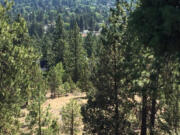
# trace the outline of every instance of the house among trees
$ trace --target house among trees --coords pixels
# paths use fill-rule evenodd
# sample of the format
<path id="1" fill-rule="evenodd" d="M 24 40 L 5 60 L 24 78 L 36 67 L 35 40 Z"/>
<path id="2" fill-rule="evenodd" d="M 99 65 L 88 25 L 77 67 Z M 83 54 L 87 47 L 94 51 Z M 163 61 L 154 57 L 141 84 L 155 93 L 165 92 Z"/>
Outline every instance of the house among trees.
<path id="1" fill-rule="evenodd" d="M 102 29 L 97 30 L 99 31 L 94 31 L 84 30 L 81 32 L 80 33 L 83 38 L 86 37 L 87 37 L 88 33 L 90 33 L 90 31 L 93 35 L 98 36 L 100 35 Z"/>

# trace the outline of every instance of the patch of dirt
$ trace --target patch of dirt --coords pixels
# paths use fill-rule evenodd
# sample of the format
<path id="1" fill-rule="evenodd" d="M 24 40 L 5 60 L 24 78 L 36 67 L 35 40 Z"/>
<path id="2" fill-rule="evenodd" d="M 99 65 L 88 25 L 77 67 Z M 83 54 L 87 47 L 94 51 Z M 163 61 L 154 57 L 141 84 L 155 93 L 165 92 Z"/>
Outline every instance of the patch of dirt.
<path id="1" fill-rule="evenodd" d="M 81 104 L 85 104 L 87 101 L 87 99 L 85 99 L 86 95 L 85 93 L 67 94 L 69 95 L 61 97 L 53 98 L 55 99 L 50 98 L 50 93 L 47 94 L 47 99 L 43 105 L 42 106 L 43 108 L 47 108 L 50 104 L 50 109 L 49 111 L 52 115 L 53 118 L 58 118 L 59 121 L 60 119 L 60 112 L 63 106 L 64 106 L 68 103 L 69 103 L 71 99 L 74 99 L 78 101 L 80 105 Z"/>

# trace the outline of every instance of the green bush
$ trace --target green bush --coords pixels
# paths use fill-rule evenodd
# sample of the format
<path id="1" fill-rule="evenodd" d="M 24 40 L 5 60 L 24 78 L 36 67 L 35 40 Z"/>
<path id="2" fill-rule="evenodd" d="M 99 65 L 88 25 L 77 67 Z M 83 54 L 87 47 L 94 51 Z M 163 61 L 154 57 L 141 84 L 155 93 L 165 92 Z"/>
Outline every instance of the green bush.
<path id="1" fill-rule="evenodd" d="M 66 81 L 63 85 L 63 87 L 66 92 L 66 93 L 70 93 L 71 89 L 71 87 L 69 83 L 67 82 Z"/>

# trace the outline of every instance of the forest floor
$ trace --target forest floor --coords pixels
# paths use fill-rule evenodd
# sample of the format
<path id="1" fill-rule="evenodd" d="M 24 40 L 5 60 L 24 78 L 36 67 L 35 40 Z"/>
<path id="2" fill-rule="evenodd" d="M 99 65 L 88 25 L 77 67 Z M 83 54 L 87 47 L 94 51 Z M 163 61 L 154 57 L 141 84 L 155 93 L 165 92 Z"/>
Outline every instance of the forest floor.
<path id="1" fill-rule="evenodd" d="M 74 99 L 77 100 L 80 105 L 85 104 L 87 103 L 86 94 L 87 93 L 74 93 L 72 94 L 70 93 L 65 96 L 64 96 L 53 98 L 50 97 L 50 93 L 49 92 L 46 96 L 47 99 L 46 100 L 43 104 L 42 106 L 43 110 L 46 110 L 49 105 L 50 107 L 49 111 L 51 115 L 51 116 L 53 119 L 57 119 L 59 124 L 61 123 L 61 110 L 66 104 L 70 102 L 70 100 Z M 20 120 L 21 123 L 25 123 L 25 118 L 28 113 L 27 109 L 23 109 L 22 112 L 24 113 L 24 117 L 21 117 Z M 21 133 L 22 131 L 25 135 L 29 130 L 27 126 L 25 125 L 27 124 L 23 124 L 22 128 L 21 129 Z M 82 135 L 82 131 L 81 133 L 78 135 Z M 81 127 L 82 130 L 83 126 L 83 124 Z"/>
<path id="2" fill-rule="evenodd" d="M 74 99 L 78 101 L 79 104 L 85 104 L 87 102 L 86 95 L 85 93 L 81 93 L 67 94 L 67 96 L 58 97 L 53 99 L 51 98 L 50 97 L 50 93 L 47 94 L 47 99 L 43 105 L 43 108 L 47 108 L 50 104 L 50 110 L 49 110 L 52 115 L 53 118 L 59 118 L 57 119 L 61 120 L 60 118 L 60 114 L 62 107 L 66 105 L 66 104 L 70 102 L 70 100 Z"/>

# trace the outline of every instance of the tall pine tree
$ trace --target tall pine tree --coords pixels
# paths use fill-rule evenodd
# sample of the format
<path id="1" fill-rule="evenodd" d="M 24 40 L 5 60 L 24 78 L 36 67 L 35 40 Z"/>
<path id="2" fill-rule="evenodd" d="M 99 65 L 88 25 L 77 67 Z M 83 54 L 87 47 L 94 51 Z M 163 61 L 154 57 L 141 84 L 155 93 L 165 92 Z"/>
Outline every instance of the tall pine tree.
<path id="1" fill-rule="evenodd" d="M 163 64 L 168 62 L 166 60 L 170 57 L 175 54 L 177 57 L 176 53 L 179 53 L 180 50 L 179 45 L 180 41 L 178 37 L 180 33 L 180 29 L 176 29 L 180 26 L 179 20 L 180 16 L 180 11 L 179 7 L 180 5 L 179 0 L 170 1 L 156 0 L 158 1 L 150 0 L 140 0 L 139 6 L 136 8 L 134 12 L 130 15 L 129 22 L 129 28 L 131 28 L 132 32 L 138 39 L 143 46 L 151 48 L 154 51 L 155 55 L 155 61 L 154 63 L 155 69 L 151 76 L 152 87 L 150 95 L 151 102 L 150 125 L 149 129 L 150 131 L 150 135 L 158 134 L 157 133 L 157 129 L 155 125 L 160 123 L 155 123 L 158 121 L 156 121 L 158 116 L 157 112 L 158 108 L 158 104 L 157 102 L 161 96 L 160 93 L 162 94 L 161 92 L 162 86 L 164 87 L 164 84 L 161 86 L 161 73 L 162 73 L 164 69 L 164 65 Z M 146 134 L 145 132 L 144 135 Z"/>
<path id="2" fill-rule="evenodd" d="M 80 34 L 80 30 L 77 24 L 78 23 L 75 23 L 72 30 L 71 30 L 69 34 L 70 34 L 69 37 L 70 41 L 69 42 L 69 46 L 67 50 L 66 49 L 65 57 L 66 55 L 65 60 L 65 67 L 66 71 L 70 74 L 72 78 L 75 83 L 82 78 L 81 70 L 86 67 L 84 67 L 84 66 L 87 58 L 86 53 L 83 47 L 82 40 L 82 38 Z"/>
<path id="3" fill-rule="evenodd" d="M 22 19 L 16 21 L 12 21 L 8 13 L 12 7 L 12 3 L 5 0 L 5 4 L 2 6 L 0 3 L 0 58 L 1 56 L 0 63 L 0 100 L 0 134 L 15 134 L 19 132 L 18 128 L 19 124 L 18 118 L 20 114 L 21 108 L 30 98 L 32 93 L 32 80 L 31 71 L 33 67 L 37 65 L 38 57 L 37 53 L 34 50 L 28 43 L 25 45 L 26 42 L 24 34 L 27 34 L 26 22 Z"/>
<path id="4" fill-rule="evenodd" d="M 115 135 L 124 134 L 135 134 L 133 122 L 131 124 L 131 117 L 133 109 L 134 104 L 133 99 L 134 95 L 131 92 L 132 69 L 132 55 L 131 48 L 132 50 L 130 36 L 126 31 L 127 23 L 127 16 L 125 11 L 129 12 L 126 6 L 128 3 L 121 2 L 117 2 L 117 9 L 112 10 L 112 14 L 110 18 L 110 22 L 109 26 L 106 26 L 102 31 L 102 36 L 101 40 L 102 44 L 102 48 L 100 53 L 99 58 L 97 73 L 95 74 L 94 83 L 95 88 L 97 89 L 94 94 L 89 97 L 88 104 L 82 108 L 83 120 L 85 124 L 85 131 L 91 134 L 106 135 L 111 134 Z"/>

